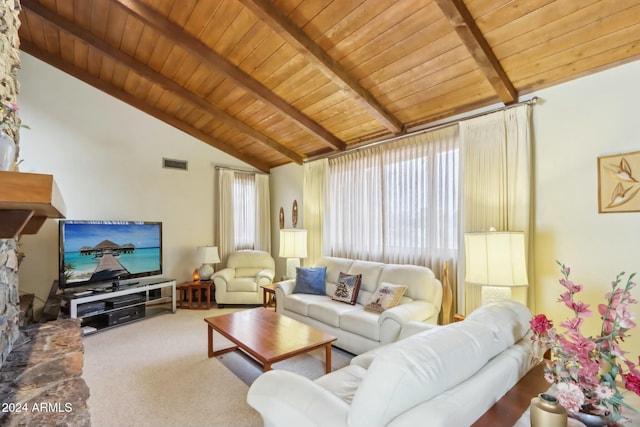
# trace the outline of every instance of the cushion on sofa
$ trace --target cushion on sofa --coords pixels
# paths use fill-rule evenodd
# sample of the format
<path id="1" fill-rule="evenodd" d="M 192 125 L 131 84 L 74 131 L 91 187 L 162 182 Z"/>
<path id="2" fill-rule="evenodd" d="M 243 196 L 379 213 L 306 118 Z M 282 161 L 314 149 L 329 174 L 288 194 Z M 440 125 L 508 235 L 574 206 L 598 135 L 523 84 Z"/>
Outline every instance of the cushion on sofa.
<path id="1" fill-rule="evenodd" d="M 367 371 L 367 369 L 357 365 L 350 365 L 316 379 L 315 383 L 326 389 L 346 402 L 351 403 L 354 395 Z"/>
<path id="2" fill-rule="evenodd" d="M 328 300 L 328 296 L 324 295 L 298 294 L 292 294 L 284 298 L 283 301 L 278 300 L 278 306 L 297 314 L 307 317 L 309 316 L 309 309 L 313 304 L 322 303 Z M 347 305 L 341 304 L 345 307 L 349 307 Z"/>
<path id="3" fill-rule="evenodd" d="M 531 317 L 529 309 L 524 305 L 511 299 L 480 306 L 465 318 L 465 322 L 470 321 L 474 321 L 479 322 L 489 327 L 493 334 L 493 340 L 499 353 L 506 348 L 514 344 L 527 334 L 530 328 L 529 321 Z"/>
<path id="4" fill-rule="evenodd" d="M 236 268 L 236 277 L 251 277 L 255 278 L 259 272 L 263 270 L 263 268 L 262 267 L 254 268 L 250 268 L 244 267 L 242 268 Z"/>
<path id="5" fill-rule="evenodd" d="M 395 343 L 373 360 L 353 399 L 349 415 L 349 425 L 353 427 L 381 427 L 386 425 L 393 419 L 407 410 L 466 380 L 485 365 L 492 356 L 493 346 L 491 342 L 492 334 L 490 329 L 478 322 L 459 322 L 422 334 L 418 334 Z"/>
<path id="6" fill-rule="evenodd" d="M 370 312 L 363 309 L 361 305 L 356 305 L 354 310 L 343 312 L 340 317 L 340 329 L 375 341 L 380 341 L 380 328 L 378 322 L 380 316 L 378 313 Z"/>
<path id="7" fill-rule="evenodd" d="M 326 276 L 326 281 L 332 283 L 338 283 L 339 272 L 348 272 L 350 268 L 353 263 L 353 260 L 344 258 L 330 257 L 323 257 L 318 260 L 316 264 L 317 267 L 327 267 Z"/>
<path id="8" fill-rule="evenodd" d="M 319 321 L 332 327 L 339 328 L 340 324 L 340 318 L 345 312 L 358 309 L 356 307 L 349 304 L 345 304 L 335 301 L 333 301 L 326 296 L 323 301 L 315 301 L 308 306 L 308 317 Z"/>
<path id="9" fill-rule="evenodd" d="M 427 268 L 413 265 L 409 265 L 387 264 L 381 274 L 380 282 L 398 283 L 410 285 L 405 295 L 413 299 L 433 301 L 436 299 L 436 291 L 438 287 L 435 286 L 436 278 L 432 270 Z"/>
<path id="10" fill-rule="evenodd" d="M 255 278 L 245 277 L 233 278 L 235 279 L 230 280 L 227 286 L 227 292 L 255 292 L 257 289 L 257 284 Z"/>
<path id="11" fill-rule="evenodd" d="M 296 267 L 296 284 L 293 293 L 300 293 L 320 295 L 325 295 L 325 289 L 326 267 Z"/>
<path id="12" fill-rule="evenodd" d="M 349 274 L 362 274 L 361 289 L 373 293 L 379 284 L 381 274 L 386 265 L 382 263 L 369 261 L 354 260 L 347 272 Z"/>
<path id="13" fill-rule="evenodd" d="M 340 272 L 339 278 L 337 286 L 332 296 L 333 300 L 344 302 L 353 305 L 355 305 L 362 277 L 362 274 L 351 275 Z"/>
<path id="14" fill-rule="evenodd" d="M 400 285 L 383 282 L 376 290 L 365 306 L 365 310 L 380 313 L 388 309 L 397 305 L 409 286 L 405 285 Z"/>

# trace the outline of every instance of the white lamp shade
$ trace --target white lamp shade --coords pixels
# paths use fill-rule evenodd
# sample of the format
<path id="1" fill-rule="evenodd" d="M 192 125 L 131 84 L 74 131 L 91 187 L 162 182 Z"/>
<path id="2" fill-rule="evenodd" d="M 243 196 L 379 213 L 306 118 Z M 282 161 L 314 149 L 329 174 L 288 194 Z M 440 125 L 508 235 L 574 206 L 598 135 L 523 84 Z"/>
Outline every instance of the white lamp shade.
<path id="1" fill-rule="evenodd" d="M 196 259 L 198 264 L 215 264 L 220 262 L 220 260 L 218 252 L 218 248 L 213 246 L 202 246 L 197 248 Z"/>
<path id="2" fill-rule="evenodd" d="M 490 232 L 465 233 L 465 253 L 466 269 L 465 282 L 475 285 L 512 287 L 528 286 L 525 252 L 524 232 L 510 232 L 488 231 Z"/>
<path id="3" fill-rule="evenodd" d="M 279 256 L 285 258 L 307 258 L 307 230 L 301 229 L 280 229 L 280 241 Z"/>

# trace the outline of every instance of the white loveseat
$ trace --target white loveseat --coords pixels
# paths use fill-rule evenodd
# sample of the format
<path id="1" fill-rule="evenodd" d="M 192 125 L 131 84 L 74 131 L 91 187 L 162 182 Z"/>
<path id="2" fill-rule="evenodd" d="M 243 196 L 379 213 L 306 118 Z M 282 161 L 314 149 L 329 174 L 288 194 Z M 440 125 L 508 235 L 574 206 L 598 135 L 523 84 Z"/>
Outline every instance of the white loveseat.
<path id="1" fill-rule="evenodd" d="M 437 326 L 355 357 L 348 366 L 313 381 L 291 372 L 276 370 L 262 374 L 250 387 L 247 400 L 262 416 L 265 427 L 383 427 L 413 427 L 422 425 L 432 427 L 468 427 L 496 402 L 523 376 L 535 365 L 536 361 L 531 352 L 529 325 L 530 311 L 521 304 L 511 301 L 483 306 L 472 313 L 463 321 L 444 326 Z"/>
<path id="2" fill-rule="evenodd" d="M 268 252 L 254 250 L 240 250 L 229 255 L 225 268 L 215 273 L 212 277 L 215 287 L 215 299 L 218 305 L 229 304 L 263 304 L 263 293 L 260 286 L 264 284 L 271 284 L 275 274 L 275 261 Z"/>
<path id="3" fill-rule="evenodd" d="M 317 262 L 317 267 L 326 266 L 325 295 L 294 293 L 295 279 L 277 283 L 275 289 L 278 312 L 322 330 L 337 337 L 334 345 L 354 354 L 359 354 L 384 344 L 396 341 L 404 325 L 411 320 L 436 324 L 441 307 L 443 291 L 441 283 L 430 269 L 418 266 L 389 264 L 332 257 L 324 257 Z M 408 286 L 399 304 L 380 313 L 365 310 L 364 307 L 381 283 L 388 283 Z M 350 274 L 362 274 L 361 284 L 355 305 L 333 300 L 340 272 Z"/>

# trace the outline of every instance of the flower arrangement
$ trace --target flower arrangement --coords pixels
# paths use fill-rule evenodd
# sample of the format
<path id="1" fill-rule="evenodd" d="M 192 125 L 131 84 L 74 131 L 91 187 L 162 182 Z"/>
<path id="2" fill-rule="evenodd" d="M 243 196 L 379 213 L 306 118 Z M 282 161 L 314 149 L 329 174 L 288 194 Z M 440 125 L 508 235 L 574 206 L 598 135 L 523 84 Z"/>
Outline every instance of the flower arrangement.
<path id="1" fill-rule="evenodd" d="M 8 128 L 10 130 L 9 134 L 14 137 L 17 130 L 19 127 L 28 128 L 28 126 L 16 122 L 17 116 L 18 107 L 16 104 L 9 102 L 5 102 L 0 105 L 0 130 L 4 131 Z"/>
<path id="2" fill-rule="evenodd" d="M 623 395 L 616 382 L 619 374 L 626 389 L 640 395 L 640 371 L 634 363 L 626 357 L 619 344 L 627 336 L 627 332 L 635 326 L 633 313 L 629 309 L 629 305 L 638 302 L 631 297 L 630 290 L 637 285 L 633 280 L 635 273 L 628 276 L 625 284 L 622 283 L 624 272 L 617 275 L 616 280 L 611 283 L 611 291 L 605 295 L 605 303 L 597 305 L 602 321 L 600 335 L 585 337 L 580 330 L 585 318 L 593 315 L 588 304 L 575 300 L 575 296 L 584 287 L 569 280 L 570 268 L 559 262 L 563 277 L 559 283 L 567 290 L 560 297 L 558 301 L 563 303 L 573 312 L 573 316 L 560 324 L 566 333 L 557 332 L 552 323 L 544 314 L 538 314 L 531 319 L 530 324 L 533 331 L 532 339 L 535 346 L 550 350 L 552 358 L 547 363 L 545 370 L 545 379 L 550 383 L 558 385 L 554 394 L 562 406 L 570 413 L 584 412 L 602 415 L 610 414 L 613 422 L 622 421 L 622 407 L 635 410 L 623 402 Z"/>

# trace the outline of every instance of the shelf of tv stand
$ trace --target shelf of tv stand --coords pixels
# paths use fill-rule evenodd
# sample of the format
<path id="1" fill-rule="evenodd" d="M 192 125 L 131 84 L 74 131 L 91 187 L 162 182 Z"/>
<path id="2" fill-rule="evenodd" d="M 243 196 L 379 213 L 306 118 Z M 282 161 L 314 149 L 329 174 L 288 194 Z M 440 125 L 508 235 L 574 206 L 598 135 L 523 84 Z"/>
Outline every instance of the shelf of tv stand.
<path id="1" fill-rule="evenodd" d="M 176 313 L 176 281 L 172 279 L 158 278 L 146 278 L 133 281 L 128 283 L 124 282 L 116 289 L 103 285 L 96 285 L 83 288 L 79 288 L 64 294 L 63 297 L 67 302 L 70 317 L 83 319 L 83 323 L 90 322 L 94 318 L 138 306 L 145 305 L 145 316 L 135 320 L 141 320 L 154 315 L 169 312 Z M 145 299 L 114 308 L 106 308 L 78 315 L 78 307 L 84 304 L 111 299 L 117 297 L 132 294 L 143 294 Z M 149 291 L 165 289 L 170 288 L 171 296 L 160 296 L 150 300 Z M 97 327 L 96 331 L 119 326 L 125 322 L 116 325 Z M 79 296 L 75 294 L 91 290 L 91 294 Z M 93 289 L 103 289 L 97 292 Z"/>

